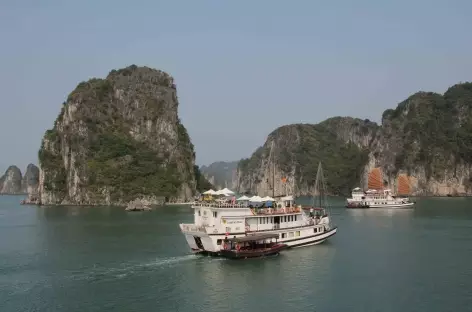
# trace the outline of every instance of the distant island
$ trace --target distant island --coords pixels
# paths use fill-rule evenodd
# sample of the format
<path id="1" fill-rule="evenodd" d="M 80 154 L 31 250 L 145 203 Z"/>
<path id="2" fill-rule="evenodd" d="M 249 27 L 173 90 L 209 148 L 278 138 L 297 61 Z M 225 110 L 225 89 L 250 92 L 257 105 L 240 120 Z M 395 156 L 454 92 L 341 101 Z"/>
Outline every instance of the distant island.
<path id="1" fill-rule="evenodd" d="M 19 195 L 34 194 L 38 192 L 39 180 L 39 168 L 33 164 L 29 164 L 26 169 L 24 176 L 20 170 L 16 165 L 9 166 L 5 173 L 0 177 L 0 195 Z"/>
<path id="2" fill-rule="evenodd" d="M 334 117 L 317 124 L 295 124 L 279 127 L 270 134 L 265 144 L 254 152 L 250 158 L 239 160 L 235 174 L 233 168 L 218 165 L 220 172 L 210 171 L 213 165 L 200 168 L 207 177 L 225 177 L 224 183 L 241 193 L 266 194 L 271 195 L 274 186 L 276 195 L 290 193 L 298 195 L 313 194 L 318 161 L 322 161 L 329 191 L 333 195 L 347 195 L 356 186 L 367 187 L 368 173 L 375 168 L 380 168 L 385 185 L 396 190 L 399 175 L 407 176 L 411 187 L 411 195 L 438 196 L 457 196 L 472 195 L 472 83 L 460 83 L 449 88 L 443 95 L 430 92 L 418 92 L 399 104 L 396 109 L 388 109 L 383 113 L 381 126 L 371 121 L 348 117 Z M 274 164 L 269 159 L 271 142 L 274 142 Z M 275 162 L 275 185 L 273 185 L 272 169 Z"/>
<path id="3" fill-rule="evenodd" d="M 111 71 L 105 79 L 91 79 L 78 85 L 70 94 L 64 103 L 52 129 L 46 131 L 38 154 L 41 173 L 39 188 L 40 204 L 77 205 L 117 205 L 124 206 L 131 201 L 142 200 L 152 204 L 160 204 L 166 201 L 191 201 L 200 189 L 211 187 L 195 164 L 195 152 L 186 129 L 182 124 L 178 116 L 178 102 L 176 86 L 172 77 L 163 71 L 132 65 L 125 68 Z"/>

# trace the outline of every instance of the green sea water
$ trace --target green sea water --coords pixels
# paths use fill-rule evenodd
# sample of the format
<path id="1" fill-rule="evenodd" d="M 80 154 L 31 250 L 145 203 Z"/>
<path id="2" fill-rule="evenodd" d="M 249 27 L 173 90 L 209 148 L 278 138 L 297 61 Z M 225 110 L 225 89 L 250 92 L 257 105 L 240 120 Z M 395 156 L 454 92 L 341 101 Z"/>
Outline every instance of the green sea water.
<path id="1" fill-rule="evenodd" d="M 190 206 L 175 206 L 163 207 L 150 212 L 125 212 L 122 208 L 100 207 L 40 207 L 19 205 L 20 196 L 0 196 L 0 312 L 41 311 L 180 311 L 184 312 L 203 311 L 426 311 L 466 311 L 472 309 L 472 199 L 458 198 L 419 198 L 415 209 L 395 210 L 386 209 L 350 210 L 343 208 L 343 198 L 333 198 L 332 218 L 338 227 L 338 233 L 325 244 L 289 250 L 275 257 L 237 261 L 191 255 L 178 226 L 181 222 L 192 222 L 193 216 Z"/>

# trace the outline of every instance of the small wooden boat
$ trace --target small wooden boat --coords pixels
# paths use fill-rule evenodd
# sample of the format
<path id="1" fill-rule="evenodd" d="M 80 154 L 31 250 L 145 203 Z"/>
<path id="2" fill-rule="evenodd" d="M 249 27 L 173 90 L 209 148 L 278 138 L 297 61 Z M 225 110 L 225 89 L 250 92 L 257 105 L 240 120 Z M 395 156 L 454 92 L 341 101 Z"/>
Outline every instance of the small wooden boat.
<path id="1" fill-rule="evenodd" d="M 223 248 L 220 250 L 219 255 L 230 259 L 241 259 L 261 257 L 279 254 L 278 253 L 282 250 L 288 247 L 288 245 L 279 243 L 277 241 L 279 234 L 259 234 L 257 235 L 250 235 L 242 237 L 226 238 L 223 242 Z M 275 239 L 275 242 L 272 240 Z"/>

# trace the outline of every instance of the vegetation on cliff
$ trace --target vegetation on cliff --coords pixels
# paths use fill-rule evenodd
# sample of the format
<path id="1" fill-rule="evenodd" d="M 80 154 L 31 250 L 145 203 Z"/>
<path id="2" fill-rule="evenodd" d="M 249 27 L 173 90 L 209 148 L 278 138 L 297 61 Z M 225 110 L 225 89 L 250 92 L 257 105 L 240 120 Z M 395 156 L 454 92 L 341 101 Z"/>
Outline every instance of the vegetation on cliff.
<path id="1" fill-rule="evenodd" d="M 54 124 L 54 128 L 46 131 L 38 156 L 44 176 L 42 195 L 43 201 L 55 203 L 94 204 L 122 203 L 141 197 L 189 198 L 196 190 L 196 180 L 194 168 L 195 155 L 193 146 L 186 130 L 179 120 L 177 113 L 178 104 L 176 90 L 172 77 L 161 71 L 133 65 L 123 69 L 111 71 L 106 79 L 94 79 L 80 83 L 63 104 L 61 111 Z"/>
<path id="2" fill-rule="evenodd" d="M 318 160 L 323 163 L 329 191 L 334 194 L 346 194 L 355 186 L 359 185 L 370 166 L 381 166 L 387 180 L 393 184 L 399 173 L 405 173 L 416 177 L 419 182 L 416 193 L 427 194 L 441 194 L 450 189 L 472 192 L 472 174 L 469 170 L 472 166 L 472 83 L 463 83 L 450 87 L 444 95 L 428 92 L 418 92 L 399 104 L 396 109 L 388 109 L 383 113 L 381 126 L 369 121 L 345 117 L 334 117 L 315 125 L 291 125 L 280 127 L 270 135 L 268 141 L 275 140 L 277 147 L 275 151 L 276 166 L 285 174 L 294 176 L 296 188 L 305 190 L 314 181 Z M 268 157 L 267 144 L 254 152 L 251 158 L 242 160 L 239 164 L 240 184 L 245 188 L 253 188 L 265 178 L 260 174 L 258 178 L 250 173 L 258 168 Z"/>
<path id="3" fill-rule="evenodd" d="M 350 187 L 359 180 L 362 168 L 367 161 L 368 151 L 357 146 L 353 143 L 346 143 L 337 137 L 335 133 L 329 128 L 329 123 L 315 125 L 305 124 L 296 124 L 281 127 L 270 134 L 268 141 L 275 141 L 273 153 L 276 166 L 283 176 L 289 176 L 294 174 L 297 193 L 303 194 L 315 184 L 318 163 L 322 161 L 328 190 L 331 194 L 344 194 L 349 191 Z M 240 160 L 238 171 L 243 175 L 250 172 L 258 172 L 262 160 L 269 155 L 270 145 L 259 148 L 249 159 Z M 252 183 L 257 184 L 264 178 L 261 173 Z"/>

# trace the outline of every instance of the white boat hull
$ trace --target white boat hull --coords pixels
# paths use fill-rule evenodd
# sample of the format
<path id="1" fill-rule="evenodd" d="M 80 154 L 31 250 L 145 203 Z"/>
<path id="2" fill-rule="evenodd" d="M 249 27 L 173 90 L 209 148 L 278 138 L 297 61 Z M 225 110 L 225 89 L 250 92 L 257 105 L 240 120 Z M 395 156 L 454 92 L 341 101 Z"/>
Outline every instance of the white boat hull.
<path id="1" fill-rule="evenodd" d="M 394 204 L 372 204 L 367 207 L 372 208 L 394 208 L 398 209 L 405 208 L 413 208 L 411 207 L 415 204 L 412 202 L 408 202 L 410 203 Z"/>
<path id="2" fill-rule="evenodd" d="M 222 240 L 227 236 L 224 234 L 215 234 L 184 232 L 183 233 L 189 246 L 193 252 L 204 252 L 212 254 L 218 254 L 220 247 L 217 242 L 218 240 Z M 335 227 L 317 234 L 294 237 L 282 238 L 277 241 L 281 243 L 287 244 L 289 248 L 294 248 L 315 245 L 321 244 L 329 238 L 337 233 L 337 228 Z M 313 231 L 314 227 L 310 226 L 308 227 L 285 229 L 281 229 L 270 231 L 253 232 L 248 234 L 262 233 L 273 234 L 278 234 L 289 231 L 294 232 L 305 230 Z M 246 233 L 229 233 L 229 237 L 237 236 L 236 237 L 246 236 Z M 196 244 L 198 240 L 200 244 Z"/>

